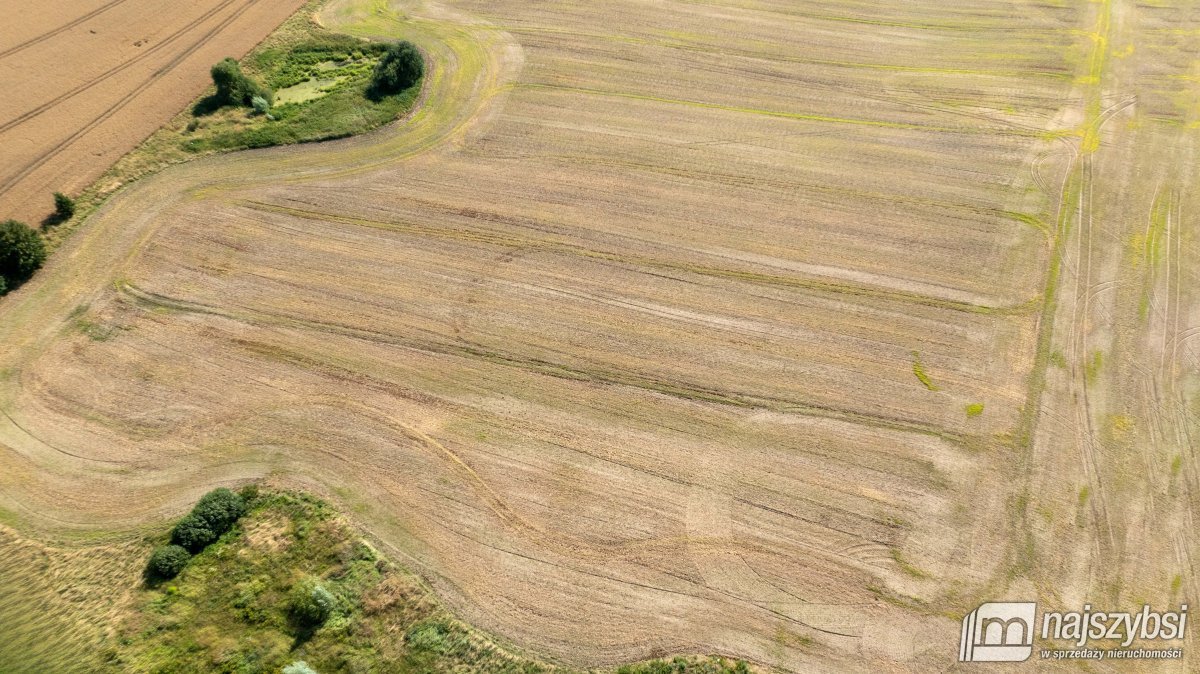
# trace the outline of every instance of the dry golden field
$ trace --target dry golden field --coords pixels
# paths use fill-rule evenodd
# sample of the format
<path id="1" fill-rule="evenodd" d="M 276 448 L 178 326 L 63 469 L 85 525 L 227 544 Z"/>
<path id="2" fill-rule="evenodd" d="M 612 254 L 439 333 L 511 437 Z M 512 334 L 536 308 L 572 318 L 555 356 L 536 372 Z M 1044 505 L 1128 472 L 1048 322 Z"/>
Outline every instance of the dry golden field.
<path id="1" fill-rule="evenodd" d="M 956 668 L 960 617 L 985 599 L 1036 599 L 1067 608 L 1165 606 L 1196 597 L 1197 353 L 1194 192 L 1200 107 L 1200 6 L 1184 0 L 999 0 L 875 2 L 860 0 L 471 1 L 332 0 L 320 20 L 352 34 L 411 38 L 432 58 L 422 102 L 410 117 L 375 134 L 334 143 L 212 157 L 168 169 L 117 194 L 72 236 L 35 280 L 0 301 L 0 508 L 26 538 L 126 532 L 180 513 L 207 488 L 261 477 L 327 494 L 423 576 L 463 619 L 556 661 L 595 667 L 677 652 L 726 654 L 783 671 L 944 671 Z"/>
<path id="2" fill-rule="evenodd" d="M 52 192 L 77 193 L 197 96 L 209 81 L 208 68 L 225 56 L 242 56 L 301 4 L 304 0 L 205 0 L 184 3 L 161 0 L 84 0 L 27 2 L 23 0 L 0 0 L 0 77 L 6 92 L 0 99 L 0 219 L 16 218 L 36 223 L 52 211 Z"/>

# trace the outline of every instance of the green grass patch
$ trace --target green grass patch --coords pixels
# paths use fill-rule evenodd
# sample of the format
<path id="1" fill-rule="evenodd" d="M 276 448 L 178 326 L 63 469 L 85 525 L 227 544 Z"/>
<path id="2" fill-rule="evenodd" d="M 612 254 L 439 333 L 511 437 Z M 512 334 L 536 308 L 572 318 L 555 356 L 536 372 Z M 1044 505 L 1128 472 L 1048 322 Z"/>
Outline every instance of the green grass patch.
<path id="1" fill-rule="evenodd" d="M 365 41 L 359 38 L 331 33 L 315 33 L 311 36 L 294 42 L 273 45 L 254 52 L 247 60 L 247 70 L 259 76 L 272 90 L 277 91 L 300 84 L 315 77 L 326 76 L 333 72 L 343 75 L 364 74 L 369 76 L 372 66 L 386 49 L 387 43 Z"/>
<path id="2" fill-rule="evenodd" d="M 984 403 L 970 403 L 965 406 L 965 412 L 968 417 L 977 417 L 981 416 L 985 408 Z"/>
<path id="3" fill-rule="evenodd" d="M 117 329 L 112 326 L 98 323 L 82 317 L 74 320 L 74 327 L 83 334 L 93 341 L 107 341 Z"/>
<path id="4" fill-rule="evenodd" d="M 892 559 L 903 572 L 913 578 L 922 579 L 929 578 L 928 574 L 921 570 L 906 559 L 898 549 L 892 547 L 891 552 Z"/>
<path id="5" fill-rule="evenodd" d="M 303 103 L 320 98 L 334 90 L 346 77 L 335 73 L 332 77 L 325 78 L 319 77 L 313 77 L 293 86 L 277 91 L 275 95 L 275 106 Z"/>
<path id="6" fill-rule="evenodd" d="M 670 661 L 658 660 L 632 665 L 627 665 L 617 669 L 617 674 L 748 674 L 750 670 L 744 661 L 732 661 L 722 658 L 694 659 L 678 657 Z"/>
<path id="7" fill-rule="evenodd" d="M 1085 383 L 1091 385 L 1100 373 L 1103 365 L 1103 353 L 1098 350 L 1094 350 L 1087 359 L 1084 364 Z"/>
<path id="8" fill-rule="evenodd" d="M 1169 198 L 1164 195 L 1157 195 L 1152 205 L 1150 216 L 1150 225 L 1146 234 L 1142 240 L 1142 257 L 1148 268 L 1157 267 L 1161 261 L 1169 215 L 1172 205 Z"/>
<path id="9" fill-rule="evenodd" d="M 912 356 L 913 360 L 912 365 L 912 371 L 919 381 L 930 391 L 939 391 L 940 389 L 931 379 L 926 372 L 917 351 L 913 351 Z"/>
<path id="10" fill-rule="evenodd" d="M 1065 356 L 1061 350 L 1054 350 L 1049 357 L 1049 362 L 1060 369 L 1067 370 L 1068 364 Z"/>

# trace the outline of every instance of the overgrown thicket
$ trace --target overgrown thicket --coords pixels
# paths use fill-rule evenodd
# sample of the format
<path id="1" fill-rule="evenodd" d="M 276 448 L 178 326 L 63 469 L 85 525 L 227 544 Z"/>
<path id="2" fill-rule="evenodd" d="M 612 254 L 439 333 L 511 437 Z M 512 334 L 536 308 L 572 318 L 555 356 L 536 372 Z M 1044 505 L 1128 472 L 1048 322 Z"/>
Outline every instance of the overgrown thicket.
<path id="1" fill-rule="evenodd" d="M 41 267 L 46 257 L 45 244 L 40 233 L 27 225 L 15 220 L 6 220 L 0 224 L 0 295 L 16 287 L 31 277 L 35 271 Z"/>
<path id="2" fill-rule="evenodd" d="M 173 578 L 185 568 L 191 556 L 200 552 L 230 530 L 247 509 L 247 498 L 253 498 L 255 491 L 246 489 L 241 495 L 226 488 L 217 488 L 204 495 L 187 515 L 178 522 L 172 530 L 170 544 L 155 549 L 149 559 L 145 573 L 148 580 L 155 582 Z"/>
<path id="3" fill-rule="evenodd" d="M 309 27 L 312 32 L 293 42 L 272 43 L 251 54 L 245 61 L 245 73 L 224 62 L 214 69 L 214 81 L 219 77 L 232 83 L 193 107 L 193 118 L 187 125 L 180 147 L 190 153 L 244 149 L 334 139 L 366 132 L 396 119 L 411 107 L 416 98 L 423 65 L 416 49 L 406 43 L 375 42 Z M 217 100 L 227 88 L 231 97 L 251 107 L 252 120 L 228 113 L 212 114 L 230 106 Z M 274 100 L 245 94 L 244 82 L 262 81 L 275 95 Z M 386 61 L 390 65 L 382 72 L 379 65 Z M 375 82 L 376 73 L 381 73 L 378 88 Z"/>

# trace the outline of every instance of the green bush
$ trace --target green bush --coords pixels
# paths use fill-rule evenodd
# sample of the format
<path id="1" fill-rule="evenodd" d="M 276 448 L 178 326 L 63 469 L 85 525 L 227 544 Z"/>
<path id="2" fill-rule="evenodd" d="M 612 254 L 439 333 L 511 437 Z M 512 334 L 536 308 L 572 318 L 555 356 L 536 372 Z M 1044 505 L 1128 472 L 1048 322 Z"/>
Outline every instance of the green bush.
<path id="1" fill-rule="evenodd" d="M 55 218 L 60 222 L 68 220 L 75 215 L 76 205 L 72 198 L 61 192 L 55 192 L 53 196 L 55 207 Z"/>
<path id="2" fill-rule="evenodd" d="M 214 532 L 209 523 L 192 512 L 179 521 L 172 531 L 171 540 L 173 544 L 183 547 L 194 554 L 199 552 L 218 538 L 218 534 Z"/>
<path id="3" fill-rule="evenodd" d="M 270 103 L 272 96 L 271 92 L 247 77 L 242 71 L 237 61 L 231 58 L 226 58 L 213 66 L 210 73 L 216 89 L 215 102 L 217 107 L 230 106 L 250 106 L 255 97 L 260 97 Z"/>
<path id="4" fill-rule="evenodd" d="M 369 92 L 374 96 L 380 97 L 404 91 L 415 84 L 422 77 L 424 70 L 423 57 L 414 45 L 406 41 L 402 41 L 389 46 L 374 70 Z"/>
<path id="5" fill-rule="evenodd" d="M 264 97 L 255 95 L 252 99 L 251 106 L 256 114 L 266 115 L 270 111 L 271 105 Z"/>
<path id="6" fill-rule="evenodd" d="M 192 509 L 192 514 L 198 517 L 207 523 L 209 527 L 218 537 L 228 531 L 232 526 L 246 511 L 245 503 L 241 496 L 222 486 L 205 494 Z"/>
<path id="7" fill-rule="evenodd" d="M 189 552 L 181 546 L 175 545 L 168 545 L 156 548 L 151 555 L 148 562 L 146 572 L 148 577 L 158 580 L 165 580 L 173 578 L 185 567 L 190 558 Z"/>
<path id="8" fill-rule="evenodd" d="M 337 602 L 332 594 L 314 579 L 308 578 L 297 584 L 292 590 L 290 602 L 290 611 L 293 617 L 305 627 L 317 627 L 324 623 L 332 614 Z"/>
<path id="9" fill-rule="evenodd" d="M 282 671 L 282 674 L 318 674 L 304 661 L 297 661 L 285 667 Z"/>
<path id="10" fill-rule="evenodd" d="M 46 255 L 44 241 L 38 232 L 23 223 L 13 220 L 7 220 L 0 224 L 0 277 L 4 278 L 6 287 L 13 288 L 29 278 L 44 262 Z"/>

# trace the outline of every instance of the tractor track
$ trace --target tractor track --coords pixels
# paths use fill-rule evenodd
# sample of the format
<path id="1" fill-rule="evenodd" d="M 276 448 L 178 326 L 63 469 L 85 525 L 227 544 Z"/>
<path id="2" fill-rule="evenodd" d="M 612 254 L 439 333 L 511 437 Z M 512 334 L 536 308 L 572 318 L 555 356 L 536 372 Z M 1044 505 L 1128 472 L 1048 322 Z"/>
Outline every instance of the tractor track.
<path id="1" fill-rule="evenodd" d="M 262 0 L 251 0 L 203 35 L 200 39 L 154 72 L 137 87 L 88 123 L 63 140 L 23 165 L 17 172 L 0 184 L 0 195 L 2 195 L 43 165 L 61 151 L 115 115 L 194 53 L 203 47 L 251 8 Z M 159 43 L 158 47 L 164 46 L 234 3 L 236 0 L 226 0 L 221 5 L 182 29 L 166 42 Z M 127 62 L 102 77 L 59 97 L 56 101 L 63 100 L 90 88 L 119 71 L 126 69 L 138 60 L 149 56 L 149 52 L 134 61 Z M 0 125 L 0 134 L 51 108 L 47 104 L 5 125 Z"/>

